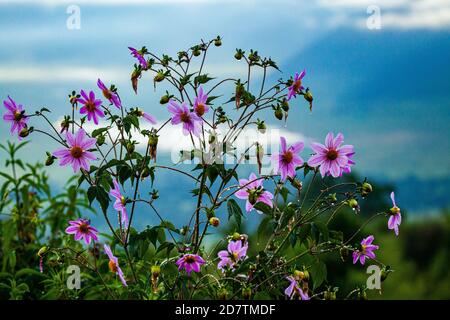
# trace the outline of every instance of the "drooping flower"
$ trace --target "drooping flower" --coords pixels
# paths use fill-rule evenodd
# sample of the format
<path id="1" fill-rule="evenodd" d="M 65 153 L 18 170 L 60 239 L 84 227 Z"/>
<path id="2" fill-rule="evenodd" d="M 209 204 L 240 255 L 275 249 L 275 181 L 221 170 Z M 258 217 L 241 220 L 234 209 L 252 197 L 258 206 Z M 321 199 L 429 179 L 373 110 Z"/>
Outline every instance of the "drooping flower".
<path id="1" fill-rule="evenodd" d="M 388 222 L 388 229 L 394 230 L 395 233 L 398 237 L 399 231 L 399 226 L 401 223 L 401 213 L 400 208 L 396 205 L 395 196 L 394 192 L 391 192 L 390 196 L 393 204 L 393 206 L 390 210 L 390 216 Z"/>
<path id="2" fill-rule="evenodd" d="M 273 194 L 263 188 L 263 179 L 258 179 L 254 173 L 250 173 L 249 179 L 240 179 L 239 182 L 240 189 L 234 194 L 237 198 L 246 200 L 246 211 L 248 212 L 252 211 L 255 204 L 259 202 L 264 203 L 271 207 L 273 206 L 272 202 Z"/>
<path id="3" fill-rule="evenodd" d="M 89 122 L 90 121 L 93 120 L 96 125 L 98 124 L 98 117 L 103 118 L 105 115 L 103 111 L 98 107 L 102 104 L 102 100 L 96 99 L 95 94 L 93 91 L 89 91 L 89 97 L 84 90 L 81 90 L 80 93 L 82 97 L 77 99 L 77 101 L 84 105 L 83 106 L 80 110 L 80 114 L 87 114 L 87 118 Z"/>
<path id="4" fill-rule="evenodd" d="M 17 133 L 19 140 L 23 139 L 19 135 L 23 129 L 27 127 L 28 118 L 25 114 L 25 110 L 21 104 L 17 104 L 9 95 L 8 100 L 4 100 L 3 103 L 4 106 L 7 110 L 3 116 L 3 120 L 11 124 L 10 133 L 12 134 Z"/>
<path id="5" fill-rule="evenodd" d="M 120 267 L 118 262 L 118 258 L 114 256 L 109 245 L 105 244 L 104 247 L 105 252 L 108 256 L 110 261 L 109 260 L 109 264 L 108 264 L 111 271 L 111 272 L 116 273 L 124 286 L 126 287 L 127 285 L 126 281 L 124 277 L 124 274 Z"/>
<path id="6" fill-rule="evenodd" d="M 188 136 L 191 132 L 195 136 L 199 137 L 201 132 L 201 125 L 203 120 L 199 117 L 198 117 L 196 113 L 190 111 L 187 105 L 183 102 L 181 106 L 174 101 L 175 100 L 170 100 L 168 106 L 169 112 L 173 114 L 171 121 L 172 124 L 175 125 L 182 123 L 183 125 L 183 134 Z"/>
<path id="7" fill-rule="evenodd" d="M 102 92 L 104 97 L 112 104 L 118 108 L 120 109 L 122 107 L 120 99 L 117 93 L 115 92 L 114 92 L 108 88 L 106 86 L 101 80 L 102 79 L 98 79 L 97 85 Z"/>
<path id="8" fill-rule="evenodd" d="M 199 273 L 201 265 L 205 264 L 205 262 L 203 258 L 196 254 L 185 254 L 175 262 L 178 267 L 178 271 L 184 269 L 188 275 L 190 275 L 192 271 Z"/>
<path id="9" fill-rule="evenodd" d="M 315 142 L 311 144 L 311 147 L 315 153 L 308 161 L 308 165 L 312 167 L 316 167 L 320 165 L 320 172 L 322 176 L 330 175 L 336 178 L 342 175 L 342 173 L 349 170 L 350 164 L 355 163 L 351 160 L 349 163 L 349 157 L 351 158 L 354 153 L 352 145 L 341 145 L 345 137 L 340 133 L 334 138 L 333 132 L 327 134 L 325 141 L 325 145 Z"/>
<path id="10" fill-rule="evenodd" d="M 289 87 L 288 88 L 288 95 L 287 99 L 288 101 L 293 97 L 295 98 L 296 96 L 300 91 L 304 89 L 304 88 L 302 85 L 302 80 L 306 74 L 306 70 L 303 70 L 300 74 L 296 73 L 294 77 L 292 85 Z"/>
<path id="11" fill-rule="evenodd" d="M 113 204 L 114 209 L 120 212 L 121 222 L 124 228 L 128 228 L 128 216 L 126 206 L 126 199 L 122 194 L 120 191 L 120 187 L 117 181 L 118 180 L 113 180 L 114 188 L 111 189 L 109 193 L 112 196 L 116 199 L 114 205 Z"/>
<path id="12" fill-rule="evenodd" d="M 149 68 L 148 67 L 148 64 L 146 60 L 142 54 L 136 49 L 132 47 L 128 47 L 128 48 L 131 52 L 131 55 L 136 58 L 141 66 L 145 69 Z"/>
<path id="13" fill-rule="evenodd" d="M 143 117 L 145 120 L 154 125 L 155 123 L 156 125 L 157 121 L 155 117 L 143 111 L 139 110 L 137 110 L 137 114 L 141 117 Z"/>
<path id="14" fill-rule="evenodd" d="M 88 138 L 84 130 L 80 128 L 74 136 L 69 132 L 66 133 L 66 139 L 69 147 L 59 149 L 52 154 L 56 157 L 60 159 L 60 166 L 64 166 L 71 165 L 75 173 L 79 171 L 81 167 L 87 171 L 90 169 L 88 161 L 97 159 L 92 152 L 88 151 L 96 142 L 96 138 Z"/>
<path id="15" fill-rule="evenodd" d="M 235 241 L 230 241 L 228 245 L 227 250 L 222 250 L 218 253 L 218 257 L 221 259 L 219 262 L 217 267 L 224 272 L 226 267 L 233 269 L 239 261 L 244 260 L 247 256 L 246 257 L 248 247 L 248 243 L 243 244 L 241 240 Z"/>
<path id="16" fill-rule="evenodd" d="M 201 117 L 210 110 L 206 103 L 208 98 L 208 96 L 203 92 L 203 88 L 201 87 L 200 86 L 197 97 L 195 98 L 194 105 L 194 112 L 200 117 Z"/>
<path id="17" fill-rule="evenodd" d="M 285 295 L 292 299 L 294 298 L 295 294 L 298 294 L 302 301 L 303 300 L 308 300 L 310 299 L 307 292 L 306 293 L 301 289 L 297 280 L 292 276 L 285 277 L 290 283 L 288 287 L 284 290 Z"/>
<path id="18" fill-rule="evenodd" d="M 294 178 L 296 175 L 295 167 L 301 166 L 304 162 L 302 158 L 297 154 L 302 151 L 304 147 L 304 142 L 298 142 L 288 148 L 287 149 L 286 140 L 284 137 L 280 137 L 280 152 L 272 156 L 275 163 L 276 172 L 281 174 L 281 180 L 284 181 L 288 178 L 286 177 Z"/>
<path id="19" fill-rule="evenodd" d="M 353 251 L 353 264 L 356 264 L 359 260 L 362 265 L 364 265 L 366 257 L 371 259 L 375 259 L 375 253 L 372 251 L 379 249 L 379 245 L 373 245 L 372 243 L 374 239 L 374 235 L 371 235 L 361 241 L 360 249 L 356 251 Z"/>
<path id="20" fill-rule="evenodd" d="M 96 241 L 98 240 L 97 233 L 98 235 L 98 230 L 90 225 L 90 221 L 86 219 L 81 219 L 80 217 L 80 219 L 73 221 L 69 221 L 70 226 L 66 228 L 65 232 L 68 234 L 75 234 L 74 239 L 77 241 L 83 238 L 85 242 L 88 246 L 89 245 L 92 239 Z"/>

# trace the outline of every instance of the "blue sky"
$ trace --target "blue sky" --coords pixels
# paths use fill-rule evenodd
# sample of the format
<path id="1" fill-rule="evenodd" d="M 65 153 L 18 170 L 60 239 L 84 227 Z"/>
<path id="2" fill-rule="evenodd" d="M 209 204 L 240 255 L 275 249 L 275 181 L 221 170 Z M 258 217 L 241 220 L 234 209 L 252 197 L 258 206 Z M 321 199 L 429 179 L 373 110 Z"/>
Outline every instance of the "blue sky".
<path id="1" fill-rule="evenodd" d="M 131 0 L 54 1 L 0 0 L 0 98 L 5 99 L 8 94 L 28 108 L 35 109 L 45 106 L 53 109 L 55 114 L 68 113 L 67 94 L 73 89 L 94 89 L 98 77 L 118 85 L 123 100 L 130 106 L 141 106 L 159 119 L 167 117 L 167 112 L 157 102 L 162 91 L 154 92 L 151 77 L 143 77 L 137 97 L 132 91 L 129 78 L 133 61 L 127 50 L 128 46 L 147 46 L 152 52 L 173 54 L 198 42 L 200 38 L 207 39 L 222 35 L 224 46 L 213 50 L 206 67 L 208 72 L 220 77 L 232 74 L 244 75 L 245 69 L 233 59 L 234 48 L 257 49 L 263 55 L 270 56 L 277 62 L 286 77 L 298 70 L 307 69 L 306 84 L 311 87 L 316 99 L 312 115 L 301 98 L 291 108 L 286 130 L 295 136 L 321 140 L 328 131 L 343 132 L 347 142 L 355 145 L 358 172 L 377 179 L 391 181 L 413 177 L 424 179 L 450 177 L 450 41 L 450 2 L 443 0 L 418 1 L 395 0 L 273 1 Z M 29 160 L 43 159 L 45 151 L 55 147 L 43 138 L 33 137 Z M 66 29 L 67 7 L 77 3 L 81 11 L 81 28 L 77 30 Z M 371 5 L 376 5 L 381 11 L 381 29 L 369 29 L 366 23 L 373 13 Z M 2 143 L 9 137 L 7 126 L 1 123 Z M 280 75 L 272 72 L 269 79 L 276 80 Z M 69 169 L 63 169 L 64 177 L 70 174 Z M 271 119 L 271 125 L 283 125 Z"/>

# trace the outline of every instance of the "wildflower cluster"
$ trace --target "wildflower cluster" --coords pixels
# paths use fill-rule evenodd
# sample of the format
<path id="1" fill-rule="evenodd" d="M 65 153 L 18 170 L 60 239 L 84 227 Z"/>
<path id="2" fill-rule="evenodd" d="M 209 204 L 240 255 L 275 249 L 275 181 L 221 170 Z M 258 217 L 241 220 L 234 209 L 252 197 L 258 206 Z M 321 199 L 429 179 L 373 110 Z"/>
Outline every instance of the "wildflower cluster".
<path id="1" fill-rule="evenodd" d="M 3 102 L 5 109 L 3 119 L 11 125 L 11 134 L 23 139 L 31 134 L 42 134 L 61 145 L 48 153 L 46 163 L 49 167 L 57 158 L 61 167 L 70 166 L 78 179 L 79 189 L 86 188 L 89 202 L 97 201 L 107 227 L 96 229 L 85 216 L 67 222 L 65 248 L 46 247 L 45 253 L 39 253 L 41 268 L 47 257 L 65 252 L 64 259 L 78 261 L 101 282 L 110 298 L 123 297 L 124 291 L 136 298 L 249 298 L 282 297 L 305 300 L 326 298 L 324 270 L 326 265 L 322 257 L 334 252 L 340 253 L 344 261 L 350 251 L 353 256 L 353 264 L 371 262 L 385 267 L 376 257 L 375 251 L 383 247 L 373 244 L 374 236 L 370 234 L 359 243 L 355 243 L 363 230 L 363 226 L 350 235 L 329 228 L 334 218 L 349 205 L 357 214 L 361 211 L 357 199 L 364 200 L 373 190 L 367 180 L 361 183 L 336 180 L 350 173 L 355 163 L 355 146 L 344 143 L 344 134 L 329 132 L 324 142 L 289 141 L 281 135 L 278 150 L 265 151 L 260 142 L 255 140 L 242 154 L 236 156 L 239 161 L 231 166 L 222 160 L 234 147 L 245 128 L 268 134 L 266 124 L 255 116 L 271 110 L 275 119 L 286 121 L 294 100 L 302 96 L 311 110 L 313 99 L 310 89 L 305 87 L 306 71 L 298 73 L 286 80 L 280 79 L 271 86 L 267 85 L 270 72 L 279 70 L 273 59 L 259 56 L 258 51 L 237 49 L 234 56 L 247 71 L 247 77 L 218 80 L 207 73 L 206 52 L 222 44 L 220 37 L 207 42 L 202 41 L 173 57 L 166 55 L 158 56 L 144 47 L 140 49 L 129 47 L 134 64 L 131 74 L 131 85 L 137 95 L 139 84 L 151 74 L 155 90 L 164 85 L 171 86 L 158 100 L 165 108 L 165 118 L 159 122 L 152 114 L 156 109 L 130 108 L 115 85 L 108 86 L 99 78 L 96 90 L 80 90 L 69 95 L 69 112 L 59 126 L 48 120 L 49 109 L 43 108 L 33 113 L 9 97 Z M 170 197 L 154 190 L 147 195 L 142 191 L 144 187 L 152 187 L 160 170 L 168 170 L 192 181 L 195 209 L 185 220 L 187 224 L 178 227 L 164 218 L 166 214 L 158 210 L 158 201 L 170 201 Z M 165 126 L 177 131 L 180 138 L 187 137 L 191 140 L 191 150 L 181 150 L 180 162 L 171 166 L 159 164 L 157 156 L 158 144 L 166 138 L 160 133 Z M 391 193 L 393 207 L 372 217 L 385 216 L 388 228 L 398 234 L 402 215 Z M 253 212 L 260 213 L 262 218 L 256 236 L 244 234 L 242 219 Z M 153 213 L 159 224 L 139 231 L 133 224 L 137 218 Z M 241 165 L 256 154 L 257 165 L 247 178 L 239 178 Z M 28 127 L 34 118 L 44 118 L 51 130 Z M 262 161 L 272 159 L 272 171 L 268 174 L 261 174 Z M 224 99 L 217 91 L 227 84 L 232 84 L 231 94 Z M 186 172 L 180 164 L 187 159 L 196 161 L 196 167 Z M 99 262 L 108 266 L 111 276 L 105 277 Z M 225 207 L 228 214 L 228 223 L 219 223 Z M 310 191 L 318 178 L 321 184 L 316 192 Z M 141 149 L 138 137 L 145 137 L 147 144 Z M 150 280 L 151 290 L 146 289 Z"/>

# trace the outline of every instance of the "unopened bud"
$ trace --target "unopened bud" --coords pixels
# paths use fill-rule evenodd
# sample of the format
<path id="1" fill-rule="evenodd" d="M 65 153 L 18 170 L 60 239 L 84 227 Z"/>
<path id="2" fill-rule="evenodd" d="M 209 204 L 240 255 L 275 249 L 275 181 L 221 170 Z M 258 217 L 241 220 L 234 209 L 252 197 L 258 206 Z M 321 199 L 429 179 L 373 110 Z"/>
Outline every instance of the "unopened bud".
<path id="1" fill-rule="evenodd" d="M 154 82 L 160 82 L 164 80 L 165 78 L 165 76 L 163 72 L 161 71 L 157 73 L 154 78 Z"/>
<path id="2" fill-rule="evenodd" d="M 161 271 L 161 270 L 160 266 L 156 265 L 152 265 L 154 266 L 151 266 L 151 271 L 152 277 L 157 278 L 159 275 Z"/>
<path id="3" fill-rule="evenodd" d="M 170 98 L 170 96 L 166 94 L 167 95 L 162 96 L 160 99 L 160 104 L 164 105 L 165 104 L 169 102 Z"/>
<path id="4" fill-rule="evenodd" d="M 241 239 L 241 235 L 239 233 L 235 232 L 234 234 L 233 232 L 232 239 L 232 240 L 236 241 Z"/>
<path id="5" fill-rule="evenodd" d="M 265 122 L 258 119 L 257 123 L 257 127 L 258 131 L 262 133 L 263 134 L 265 133 L 267 128 Z"/>
<path id="6" fill-rule="evenodd" d="M 27 137 L 30 133 L 33 130 L 31 130 L 26 127 L 24 128 L 19 132 L 19 136 L 23 138 Z"/>
<path id="7" fill-rule="evenodd" d="M 359 205 L 357 200 L 353 198 L 352 200 L 351 198 L 348 202 L 348 205 L 353 209 L 355 210 L 359 208 Z"/>
<path id="8" fill-rule="evenodd" d="M 372 185 L 366 182 L 365 181 L 362 185 L 361 190 L 361 194 L 364 198 L 366 196 L 373 191 L 373 189 Z"/>
<path id="9" fill-rule="evenodd" d="M 49 247 L 44 246 L 40 248 L 37 254 L 40 258 L 41 257 L 47 252 L 48 248 Z"/>
<path id="10" fill-rule="evenodd" d="M 312 97 L 311 91 L 308 90 L 310 89 L 307 89 L 304 95 L 304 99 L 309 102 L 310 107 L 310 111 L 312 111 L 313 95 Z"/>
<path id="11" fill-rule="evenodd" d="M 220 223 L 220 222 L 219 218 L 215 217 L 211 217 L 209 220 L 209 223 L 214 227 L 218 227 Z"/>
<path id="12" fill-rule="evenodd" d="M 228 293 L 226 289 L 225 288 L 221 288 L 220 290 L 219 288 L 218 295 L 218 299 L 221 300 L 227 300 Z"/>
<path id="13" fill-rule="evenodd" d="M 103 135 L 99 135 L 97 138 L 97 142 L 98 146 L 102 146 L 105 142 L 105 136 Z"/>
<path id="14" fill-rule="evenodd" d="M 286 112 L 290 111 L 289 110 L 289 104 L 287 100 L 286 99 L 282 99 L 284 100 L 281 103 L 281 108 Z"/>
<path id="15" fill-rule="evenodd" d="M 252 292 L 251 288 L 245 287 L 242 290 L 242 295 L 243 299 L 248 300 L 251 298 Z"/>
<path id="16" fill-rule="evenodd" d="M 218 47 L 222 45 L 222 42 L 220 36 L 218 36 L 214 41 L 214 45 Z"/>

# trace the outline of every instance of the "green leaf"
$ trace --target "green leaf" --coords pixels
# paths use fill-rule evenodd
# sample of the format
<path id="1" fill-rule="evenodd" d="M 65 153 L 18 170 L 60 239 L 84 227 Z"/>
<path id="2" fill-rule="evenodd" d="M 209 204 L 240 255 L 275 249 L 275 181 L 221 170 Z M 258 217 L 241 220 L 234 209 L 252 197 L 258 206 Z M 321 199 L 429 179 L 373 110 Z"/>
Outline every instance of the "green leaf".
<path id="1" fill-rule="evenodd" d="M 312 234 L 314 237 L 317 243 L 329 241 L 329 234 L 327 226 L 322 222 L 318 221 L 316 221 L 311 223 L 312 230 Z"/>
<path id="2" fill-rule="evenodd" d="M 239 227 L 240 227 L 243 214 L 241 209 L 234 199 L 229 199 L 227 202 L 228 219 L 229 221 L 231 217 L 235 217 L 234 218 L 238 226 Z"/>
<path id="3" fill-rule="evenodd" d="M 326 264 L 320 261 L 318 263 L 314 265 L 311 269 L 311 274 L 313 282 L 313 290 L 317 289 L 326 279 L 327 277 L 327 271 Z"/>
<path id="4" fill-rule="evenodd" d="M 271 215 L 272 213 L 272 208 L 266 204 L 261 202 L 257 202 L 254 206 L 254 207 L 256 210 L 268 215 Z"/>

